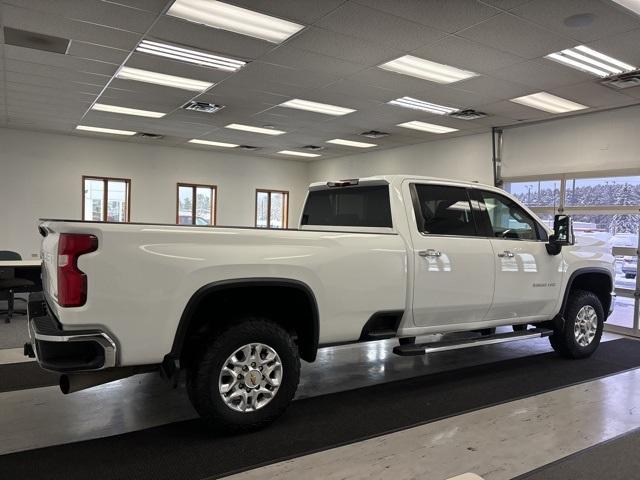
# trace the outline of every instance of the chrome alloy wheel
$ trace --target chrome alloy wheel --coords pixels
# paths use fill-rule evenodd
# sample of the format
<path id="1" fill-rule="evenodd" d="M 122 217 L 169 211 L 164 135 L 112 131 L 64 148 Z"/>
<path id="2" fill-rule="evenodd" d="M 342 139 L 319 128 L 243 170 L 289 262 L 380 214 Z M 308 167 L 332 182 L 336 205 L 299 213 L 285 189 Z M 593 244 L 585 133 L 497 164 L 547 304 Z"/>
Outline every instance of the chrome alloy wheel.
<path id="1" fill-rule="evenodd" d="M 280 388 L 283 372 L 281 359 L 274 349 L 261 343 L 251 343 L 238 348 L 233 354 L 229 356 L 223 366 L 219 376 L 219 392 L 226 405 L 233 410 L 240 412 L 250 412 L 258 410 L 268 404 L 275 396 Z"/>
<path id="2" fill-rule="evenodd" d="M 585 347 L 591 344 L 595 336 L 598 324 L 598 317 L 595 309 L 589 305 L 585 305 L 578 311 L 574 325 L 574 333 L 576 341 L 580 346 Z"/>

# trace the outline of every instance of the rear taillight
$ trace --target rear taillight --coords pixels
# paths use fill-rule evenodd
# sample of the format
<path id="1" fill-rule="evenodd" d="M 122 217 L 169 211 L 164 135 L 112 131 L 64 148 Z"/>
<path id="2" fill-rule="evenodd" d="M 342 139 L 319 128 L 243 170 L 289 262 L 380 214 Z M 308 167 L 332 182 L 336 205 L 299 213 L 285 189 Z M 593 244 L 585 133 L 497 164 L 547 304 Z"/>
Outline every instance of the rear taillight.
<path id="1" fill-rule="evenodd" d="M 98 240 L 94 235 L 86 234 L 66 234 L 64 233 L 59 235 L 58 250 L 58 267 L 57 271 L 58 287 L 58 304 L 62 307 L 77 307 L 85 304 L 87 297 L 87 277 L 82 271 L 78 269 L 77 261 L 80 256 L 97 250 L 98 246 Z"/>

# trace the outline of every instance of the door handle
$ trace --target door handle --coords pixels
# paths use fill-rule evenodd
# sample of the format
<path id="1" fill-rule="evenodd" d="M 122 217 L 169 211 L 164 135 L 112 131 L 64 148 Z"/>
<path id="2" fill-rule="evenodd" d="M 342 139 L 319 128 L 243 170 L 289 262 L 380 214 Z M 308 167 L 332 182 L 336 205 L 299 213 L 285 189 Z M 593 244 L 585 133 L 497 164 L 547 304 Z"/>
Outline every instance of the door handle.
<path id="1" fill-rule="evenodd" d="M 499 256 L 497 257 L 506 258 L 513 258 L 515 254 L 508 250 L 506 250 L 502 252 L 497 254 Z"/>
<path id="2" fill-rule="evenodd" d="M 422 257 L 439 257 L 443 254 L 439 251 L 434 249 L 426 249 L 428 250 L 424 250 L 418 251 L 418 255 Z"/>

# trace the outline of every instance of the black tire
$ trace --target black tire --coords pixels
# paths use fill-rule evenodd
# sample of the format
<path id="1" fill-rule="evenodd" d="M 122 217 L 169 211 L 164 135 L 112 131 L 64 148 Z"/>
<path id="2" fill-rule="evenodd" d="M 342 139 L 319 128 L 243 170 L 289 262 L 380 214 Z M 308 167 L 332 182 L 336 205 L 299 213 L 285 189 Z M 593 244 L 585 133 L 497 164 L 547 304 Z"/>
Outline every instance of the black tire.
<path id="1" fill-rule="evenodd" d="M 516 325 L 513 325 L 512 327 L 514 332 L 519 332 L 524 331 L 528 329 L 528 324 L 520 324 Z"/>
<path id="2" fill-rule="evenodd" d="M 604 324 L 604 313 L 602 305 L 598 297 L 592 292 L 581 290 L 573 290 L 569 295 L 564 314 L 564 326 L 549 337 L 551 345 L 556 352 L 566 358 L 575 359 L 585 358 L 590 356 L 595 352 L 600 342 Z M 578 315 L 581 309 L 588 306 L 592 307 L 597 317 L 597 324 L 593 338 L 587 345 L 580 345 L 576 339 L 576 335 L 574 331 Z"/>
<path id="3" fill-rule="evenodd" d="M 279 325 L 267 319 L 248 316 L 222 331 L 203 347 L 201 354 L 187 374 L 187 386 L 189 397 L 198 414 L 214 429 L 232 433 L 251 431 L 265 427 L 281 415 L 293 399 L 299 382 L 300 370 L 300 361 L 297 346 L 290 335 Z M 220 373 L 228 358 L 238 349 L 250 343 L 261 343 L 272 348 L 280 358 L 282 366 L 282 378 L 275 396 L 263 407 L 250 412 L 240 412 L 233 409 L 224 402 L 219 391 L 218 385 Z"/>

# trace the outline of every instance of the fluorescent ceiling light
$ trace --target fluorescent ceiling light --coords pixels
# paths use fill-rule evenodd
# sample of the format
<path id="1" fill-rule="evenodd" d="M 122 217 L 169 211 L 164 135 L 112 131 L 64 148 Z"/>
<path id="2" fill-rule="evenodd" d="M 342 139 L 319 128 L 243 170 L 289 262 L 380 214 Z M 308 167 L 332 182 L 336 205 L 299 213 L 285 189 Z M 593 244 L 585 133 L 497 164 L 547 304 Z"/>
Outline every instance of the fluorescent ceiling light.
<path id="1" fill-rule="evenodd" d="M 377 146 L 377 144 L 362 142 L 348 140 L 340 139 L 333 139 L 325 142 L 328 143 L 334 144 L 363 148 L 368 148 Z"/>
<path id="2" fill-rule="evenodd" d="M 300 152 L 287 150 L 283 150 L 276 153 L 293 156 L 308 157 L 318 157 L 321 155 L 312 153 Z"/>
<path id="3" fill-rule="evenodd" d="M 640 0 L 613 0 L 613 1 L 626 8 L 638 14 L 640 14 Z"/>
<path id="4" fill-rule="evenodd" d="M 456 108 L 448 107 L 428 102 L 405 96 L 388 102 L 388 104 L 399 106 L 406 108 L 424 111 L 441 115 L 457 112 L 460 109 Z"/>
<path id="5" fill-rule="evenodd" d="M 230 148 L 234 148 L 240 146 L 236 144 L 220 142 L 212 141 L 197 139 L 192 139 L 188 141 L 189 143 L 200 144 L 204 145 L 221 147 Z"/>
<path id="6" fill-rule="evenodd" d="M 401 127 L 406 128 L 429 132 L 439 134 L 448 133 L 458 131 L 458 129 L 433 124 L 419 121 L 411 121 L 403 123 L 396 125 Z"/>
<path id="7" fill-rule="evenodd" d="M 338 116 L 345 115 L 356 111 L 356 110 L 348 108 L 299 99 L 293 99 L 278 105 L 284 107 L 315 112 L 329 115 Z"/>
<path id="8" fill-rule="evenodd" d="M 545 92 L 537 93 L 512 99 L 509 101 L 520 104 L 555 114 L 559 113 L 563 113 L 590 108 L 586 106 Z"/>
<path id="9" fill-rule="evenodd" d="M 625 63 L 583 45 L 580 45 L 574 48 L 567 49 L 547 55 L 546 58 L 566 65 L 576 69 L 594 74 L 601 77 L 605 77 L 616 74 L 636 70 L 636 67 Z"/>
<path id="10" fill-rule="evenodd" d="M 416 77 L 443 84 L 456 82 L 479 75 L 477 73 L 438 63 L 410 55 L 406 55 L 378 66 L 380 68 L 398 73 Z"/>
<path id="11" fill-rule="evenodd" d="M 210 54 L 194 50 L 163 43 L 147 40 L 143 40 L 135 51 L 172 59 L 183 62 L 234 72 L 246 65 L 246 62 L 225 57 Z"/>
<path id="12" fill-rule="evenodd" d="M 197 80 L 154 72 L 125 66 L 120 69 L 116 76 L 117 78 L 137 81 L 177 88 L 192 91 L 202 92 L 214 85 L 213 83 Z"/>
<path id="13" fill-rule="evenodd" d="M 94 132 L 129 136 L 134 135 L 138 132 L 132 131 L 122 130 L 105 128 L 79 125 L 75 128 L 78 130 Z"/>
<path id="14" fill-rule="evenodd" d="M 284 134 L 287 132 L 279 130 L 267 128 L 257 127 L 246 125 L 233 123 L 225 126 L 225 128 L 264 134 L 269 135 L 279 135 Z"/>
<path id="15" fill-rule="evenodd" d="M 97 103 L 92 106 L 92 110 L 108 112 L 129 115 L 146 117 L 155 118 L 160 118 L 165 116 L 166 114 L 161 112 L 149 111 L 117 106 Z"/>
<path id="16" fill-rule="evenodd" d="M 214 0 L 176 0 L 166 14 L 197 23 L 261 39 L 274 43 L 280 43 L 305 27 L 299 24 Z"/>

